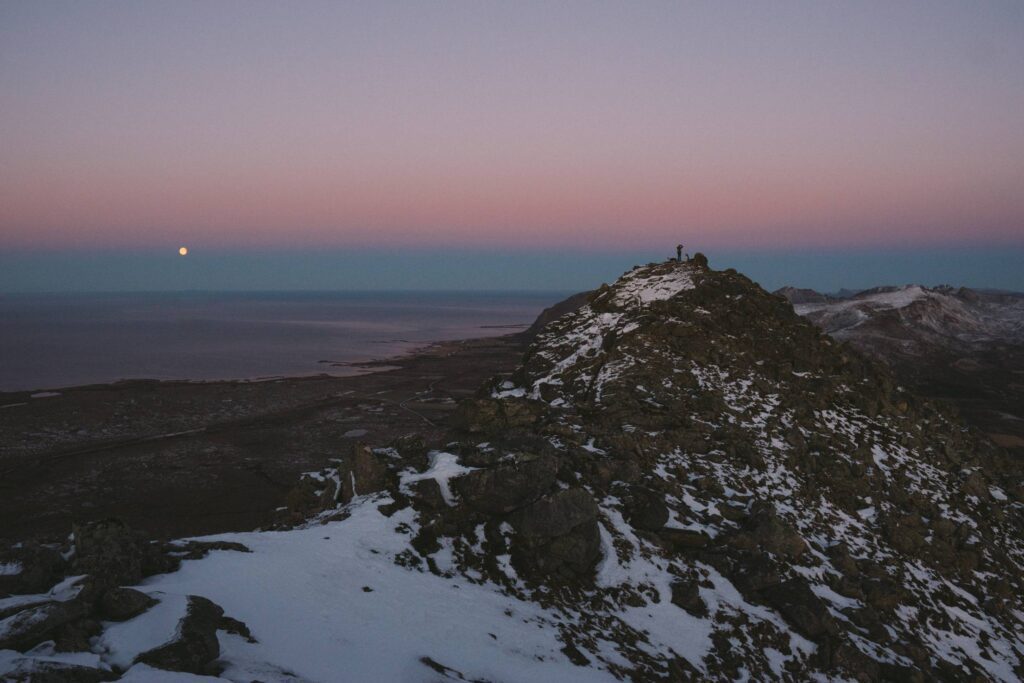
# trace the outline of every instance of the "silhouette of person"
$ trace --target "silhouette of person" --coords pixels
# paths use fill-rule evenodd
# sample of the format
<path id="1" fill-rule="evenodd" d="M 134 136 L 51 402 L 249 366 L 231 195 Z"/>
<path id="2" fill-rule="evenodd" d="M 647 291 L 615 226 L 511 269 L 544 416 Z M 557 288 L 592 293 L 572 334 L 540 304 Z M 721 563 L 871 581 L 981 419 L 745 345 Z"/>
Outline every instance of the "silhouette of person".
<path id="1" fill-rule="evenodd" d="M 684 245 L 680 244 L 676 246 L 677 254 L 677 259 L 676 257 L 677 262 L 681 262 L 682 260 L 682 254 L 683 246 Z"/>

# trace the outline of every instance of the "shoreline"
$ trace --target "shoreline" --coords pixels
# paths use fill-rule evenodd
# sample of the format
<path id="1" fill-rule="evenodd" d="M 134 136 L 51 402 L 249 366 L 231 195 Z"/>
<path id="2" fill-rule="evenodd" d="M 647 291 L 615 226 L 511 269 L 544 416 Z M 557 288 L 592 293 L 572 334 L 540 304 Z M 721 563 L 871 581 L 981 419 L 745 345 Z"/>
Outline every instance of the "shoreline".
<path id="1" fill-rule="evenodd" d="M 201 379 L 179 378 L 131 377 L 108 381 L 6 390 L 0 389 L 0 410 L 14 404 L 6 401 L 12 397 L 32 399 L 47 398 L 74 391 L 134 384 L 180 384 L 193 385 L 235 383 L 251 384 L 271 381 L 328 378 L 344 378 L 385 371 L 397 367 L 396 362 L 433 351 L 436 347 L 457 346 L 464 342 L 522 335 L 530 328 L 528 324 L 508 325 L 483 325 L 478 329 L 513 330 L 501 334 L 424 342 L 405 342 L 416 345 L 392 355 L 369 359 L 349 361 L 322 359 L 312 363 L 333 368 L 352 368 L 354 372 L 340 374 L 327 372 L 300 374 L 263 375 L 251 377 L 232 377 Z M 38 394 L 49 394 L 46 396 L 35 396 Z"/>
<path id="2" fill-rule="evenodd" d="M 505 335 L 433 342 L 404 355 L 367 361 L 361 373 L 270 378 L 259 380 L 135 380 L 44 390 L 46 397 L 25 399 L 36 391 L 0 393 L 0 424 L 0 539 L 53 538 L 65 536 L 73 523 L 115 516 L 155 537 L 179 537 L 252 529 L 268 523 L 302 472 L 318 469 L 357 440 L 382 446 L 399 436 L 416 433 L 435 446 L 458 399 L 475 394 L 486 379 L 515 369 L 529 340 L 523 332 Z"/>

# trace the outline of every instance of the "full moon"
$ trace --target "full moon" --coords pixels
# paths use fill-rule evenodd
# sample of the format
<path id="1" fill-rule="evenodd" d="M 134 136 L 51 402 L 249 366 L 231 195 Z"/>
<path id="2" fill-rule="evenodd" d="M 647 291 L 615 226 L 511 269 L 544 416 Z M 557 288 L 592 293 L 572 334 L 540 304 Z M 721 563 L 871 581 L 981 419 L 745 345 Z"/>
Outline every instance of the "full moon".
<path id="1" fill-rule="evenodd" d="M 182 256 L 184 256 L 188 254 L 188 248 L 184 246 L 183 246 L 179 248 L 178 253 Z"/>

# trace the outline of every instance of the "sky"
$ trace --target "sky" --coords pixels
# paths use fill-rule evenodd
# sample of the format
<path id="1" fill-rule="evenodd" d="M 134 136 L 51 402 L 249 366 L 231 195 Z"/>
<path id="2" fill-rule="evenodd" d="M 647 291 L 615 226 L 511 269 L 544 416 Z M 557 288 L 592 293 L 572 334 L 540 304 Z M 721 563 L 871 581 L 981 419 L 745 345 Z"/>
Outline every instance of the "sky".
<path id="1" fill-rule="evenodd" d="M 747 268 L 758 281 L 829 287 L 922 281 L 1024 289 L 1024 175 L 1024 4 L 1017 0 L 964 2 L 501 2 L 12 2 L 0 0 L 0 291 L 93 289 L 288 288 L 586 288 L 637 263 L 667 256 L 679 240 L 707 252 L 714 262 Z"/>

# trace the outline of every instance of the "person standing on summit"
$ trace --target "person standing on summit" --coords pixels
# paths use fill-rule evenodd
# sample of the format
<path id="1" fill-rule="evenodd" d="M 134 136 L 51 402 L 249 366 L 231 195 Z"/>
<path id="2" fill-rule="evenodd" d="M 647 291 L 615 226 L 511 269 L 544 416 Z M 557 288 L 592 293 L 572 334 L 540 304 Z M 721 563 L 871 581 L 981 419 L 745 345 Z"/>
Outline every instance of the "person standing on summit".
<path id="1" fill-rule="evenodd" d="M 682 244 L 678 244 L 676 248 L 677 252 L 677 259 L 676 257 L 677 262 L 681 262 L 682 260 L 682 254 L 683 246 Z"/>

